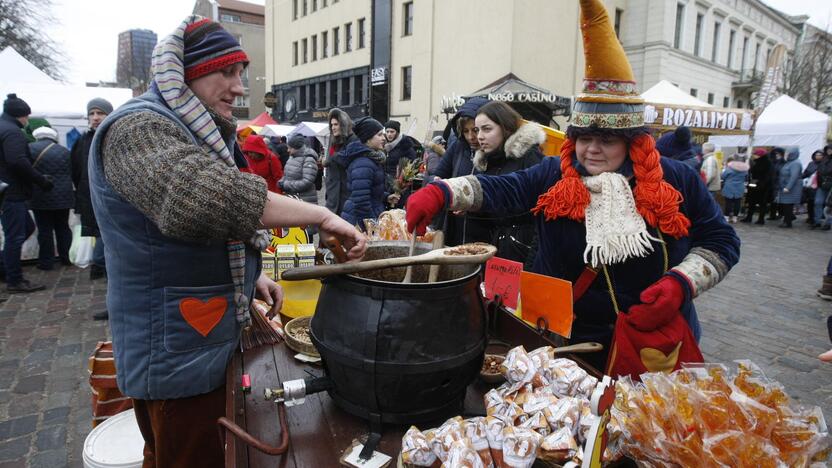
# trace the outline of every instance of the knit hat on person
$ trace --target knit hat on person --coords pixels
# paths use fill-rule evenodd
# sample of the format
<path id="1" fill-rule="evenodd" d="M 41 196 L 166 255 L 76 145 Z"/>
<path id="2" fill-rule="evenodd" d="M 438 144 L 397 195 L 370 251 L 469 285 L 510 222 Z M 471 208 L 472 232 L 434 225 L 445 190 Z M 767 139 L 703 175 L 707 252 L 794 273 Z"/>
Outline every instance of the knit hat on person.
<path id="1" fill-rule="evenodd" d="M 18 98 L 16 94 L 12 93 L 7 95 L 7 99 L 3 102 L 3 112 L 13 117 L 17 118 L 29 116 L 31 113 L 31 109 L 27 103 L 23 99 Z"/>
<path id="2" fill-rule="evenodd" d="M 91 99 L 87 104 L 87 112 L 88 116 L 93 109 L 97 109 L 108 115 L 112 113 L 113 107 L 111 103 L 105 99 L 98 97 Z"/>
<path id="3" fill-rule="evenodd" d="M 561 147 L 561 179 L 540 196 L 532 212 L 543 215 L 549 222 L 563 217 L 579 222 L 585 222 L 585 213 L 590 203 L 590 193 L 582 179 L 575 162 L 575 136 L 581 133 L 592 133 L 621 136 L 628 141 L 628 156 L 633 165 L 633 171 L 636 183 L 632 191 L 638 213 L 648 225 L 676 238 L 686 236 L 691 223 L 680 211 L 679 207 L 683 198 L 677 189 L 664 180 L 655 140 L 646 131 L 643 120 L 644 102 L 638 91 L 632 70 L 625 53 L 616 35 L 602 0 L 580 0 L 581 17 L 580 24 L 583 37 L 585 60 L 585 74 L 582 91 L 577 97 L 565 139 Z"/>
<path id="4" fill-rule="evenodd" d="M 769 153 L 763 148 L 758 148 L 753 151 L 753 153 L 754 155 L 759 156 L 765 156 Z"/>
<path id="5" fill-rule="evenodd" d="M 391 128 L 395 130 L 398 134 L 400 131 L 401 126 L 400 122 L 393 120 L 389 120 L 384 124 L 384 128 L 387 129 Z"/>
<path id="6" fill-rule="evenodd" d="M 288 143 L 288 147 L 295 149 L 300 149 L 307 146 L 307 140 L 305 136 L 300 135 L 292 136 Z"/>
<path id="7" fill-rule="evenodd" d="M 674 131 L 661 136 L 657 142 L 656 147 L 660 154 L 663 156 L 672 158 L 689 151 L 692 147 L 691 142 L 691 132 L 689 128 L 684 126 L 680 126 Z"/>
<path id="8" fill-rule="evenodd" d="M 385 128 L 381 123 L 370 117 L 364 117 L 354 122 L 353 127 L 353 131 L 362 143 L 366 143 L 368 141 L 379 132 Z"/>
<path id="9" fill-rule="evenodd" d="M 58 141 L 58 135 L 57 131 L 47 126 L 43 126 L 36 129 L 31 134 L 38 140 L 46 138 L 50 139 L 56 142 Z"/>
<path id="10" fill-rule="evenodd" d="M 241 62 L 247 65 L 249 60 L 236 38 L 224 29 L 220 24 L 208 19 L 203 19 L 186 26 L 184 38 L 184 55 L 185 81 L 189 82 L 198 78 L 214 72 L 233 64 Z"/>

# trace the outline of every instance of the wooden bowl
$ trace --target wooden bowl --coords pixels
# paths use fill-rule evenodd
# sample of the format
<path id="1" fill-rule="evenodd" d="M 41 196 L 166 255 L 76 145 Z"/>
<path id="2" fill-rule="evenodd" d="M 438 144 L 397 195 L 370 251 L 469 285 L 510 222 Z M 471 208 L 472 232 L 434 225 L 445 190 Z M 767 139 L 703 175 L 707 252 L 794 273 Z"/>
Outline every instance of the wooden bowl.
<path id="1" fill-rule="evenodd" d="M 481 369 L 479 376 L 482 381 L 489 383 L 499 383 L 505 380 L 504 376 L 498 370 L 495 372 L 486 372 Z M 484 362 L 490 360 L 496 361 L 496 364 L 499 366 L 505 359 L 505 355 L 491 354 L 486 353 L 484 358 Z"/>
<path id="2" fill-rule="evenodd" d="M 299 317 L 294 319 L 293 319 L 284 325 L 285 339 L 287 346 L 291 349 L 299 353 L 314 357 L 319 358 L 320 356 L 310 339 L 308 342 L 297 339 L 293 334 L 299 329 L 305 327 L 308 331 L 310 328 L 311 317 Z"/>

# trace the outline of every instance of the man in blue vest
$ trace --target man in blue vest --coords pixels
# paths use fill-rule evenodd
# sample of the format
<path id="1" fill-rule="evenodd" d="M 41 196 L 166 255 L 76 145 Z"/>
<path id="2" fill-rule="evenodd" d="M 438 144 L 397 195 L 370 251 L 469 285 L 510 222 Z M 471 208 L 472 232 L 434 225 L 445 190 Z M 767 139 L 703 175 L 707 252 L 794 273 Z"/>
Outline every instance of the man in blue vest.
<path id="1" fill-rule="evenodd" d="M 170 467 L 223 467 L 223 450 L 217 437 L 216 420 L 225 414 L 225 369 L 238 346 L 241 331 L 249 322 L 249 302 L 255 295 L 280 310 L 283 291 L 260 271 L 260 252 L 269 240 L 262 229 L 312 224 L 341 239 L 351 259 L 360 260 L 367 246 L 361 234 L 327 209 L 268 192 L 266 182 L 258 176 L 240 171 L 246 160 L 235 143 L 234 100 L 244 94 L 240 76 L 249 60 L 235 38 L 215 22 L 192 15 L 157 45 L 152 58 L 153 81 L 147 93 L 132 100 L 108 116 L 95 133 L 88 161 L 92 202 L 104 242 L 108 277 L 107 302 L 113 339 L 118 386 L 123 393 L 133 399 L 137 420 L 145 441 L 145 466 Z"/>

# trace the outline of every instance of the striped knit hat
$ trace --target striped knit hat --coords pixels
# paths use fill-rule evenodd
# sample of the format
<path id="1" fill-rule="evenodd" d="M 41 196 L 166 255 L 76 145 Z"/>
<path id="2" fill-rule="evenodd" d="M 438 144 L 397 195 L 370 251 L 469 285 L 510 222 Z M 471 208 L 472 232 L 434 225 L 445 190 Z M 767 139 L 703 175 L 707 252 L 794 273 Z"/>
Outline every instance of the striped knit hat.
<path id="1" fill-rule="evenodd" d="M 233 64 L 241 62 L 247 65 L 249 60 L 236 38 L 223 29 L 221 25 L 209 19 L 203 19 L 187 26 L 184 37 L 184 51 L 185 81 L 189 82 Z"/>

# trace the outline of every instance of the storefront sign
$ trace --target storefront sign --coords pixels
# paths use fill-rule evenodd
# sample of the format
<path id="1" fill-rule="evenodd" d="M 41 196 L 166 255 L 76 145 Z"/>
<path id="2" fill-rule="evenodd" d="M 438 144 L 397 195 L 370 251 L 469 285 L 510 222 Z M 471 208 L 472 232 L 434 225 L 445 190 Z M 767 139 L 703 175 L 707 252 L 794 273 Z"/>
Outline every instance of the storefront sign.
<path id="1" fill-rule="evenodd" d="M 690 127 L 694 132 L 706 133 L 750 134 L 753 121 L 753 115 L 752 110 L 719 108 L 686 107 L 661 104 L 645 103 L 644 120 L 646 126 L 661 129 L 669 129 L 684 126 Z"/>
<path id="2" fill-rule="evenodd" d="M 488 99 L 494 101 L 512 102 L 545 103 L 556 103 L 558 100 L 558 96 L 552 93 L 540 92 L 516 92 L 504 91 L 506 92 L 494 93 L 488 93 Z"/>
<path id="3" fill-rule="evenodd" d="M 372 69 L 370 74 L 371 76 L 371 85 L 373 86 L 380 85 L 385 83 L 387 78 L 387 73 L 388 71 L 386 67 L 378 67 Z"/>

